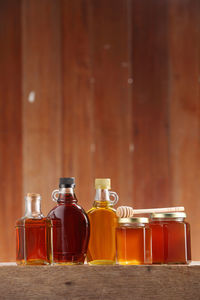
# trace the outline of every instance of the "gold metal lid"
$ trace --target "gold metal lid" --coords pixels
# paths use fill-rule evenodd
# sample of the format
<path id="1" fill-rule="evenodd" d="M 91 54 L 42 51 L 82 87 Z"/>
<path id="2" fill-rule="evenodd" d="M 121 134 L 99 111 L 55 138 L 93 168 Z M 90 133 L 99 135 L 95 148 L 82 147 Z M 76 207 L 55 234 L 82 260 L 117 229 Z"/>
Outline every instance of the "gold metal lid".
<path id="1" fill-rule="evenodd" d="M 131 223 L 129 224 L 134 223 L 149 223 L 149 219 L 144 217 L 133 217 L 131 218 L 118 218 L 118 223 L 121 224 L 126 224 Z"/>
<path id="2" fill-rule="evenodd" d="M 150 214 L 150 217 L 151 219 L 158 218 L 156 219 L 161 218 L 159 219 L 164 218 L 186 218 L 186 213 L 184 212 L 176 212 L 174 213 L 154 213 Z"/>

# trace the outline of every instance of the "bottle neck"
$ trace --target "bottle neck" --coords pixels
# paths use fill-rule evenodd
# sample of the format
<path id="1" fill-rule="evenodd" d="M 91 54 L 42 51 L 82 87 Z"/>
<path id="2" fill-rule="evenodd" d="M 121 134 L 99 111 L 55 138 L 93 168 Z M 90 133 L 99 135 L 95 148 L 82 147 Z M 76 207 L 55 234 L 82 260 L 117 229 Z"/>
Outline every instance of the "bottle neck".
<path id="1" fill-rule="evenodd" d="M 57 193 L 59 193 L 58 200 L 57 199 L 58 204 L 66 203 L 70 203 L 70 202 L 74 203 L 75 202 L 76 204 L 77 200 L 77 199 L 73 188 L 59 188 L 59 192 Z"/>
<path id="2" fill-rule="evenodd" d="M 104 207 L 111 206 L 110 196 L 109 194 L 109 190 L 107 189 L 96 189 L 96 191 L 94 205 L 92 206 L 97 207 Z"/>
<path id="3" fill-rule="evenodd" d="M 27 197 L 29 196 L 25 197 L 25 216 L 28 217 L 43 217 L 41 210 L 41 197 Z"/>

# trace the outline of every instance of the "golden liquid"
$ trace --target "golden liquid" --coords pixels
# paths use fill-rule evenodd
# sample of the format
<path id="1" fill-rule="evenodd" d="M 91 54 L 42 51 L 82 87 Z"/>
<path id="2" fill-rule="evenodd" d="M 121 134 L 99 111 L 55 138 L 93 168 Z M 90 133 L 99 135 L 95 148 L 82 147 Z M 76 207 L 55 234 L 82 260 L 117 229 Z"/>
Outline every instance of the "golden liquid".
<path id="1" fill-rule="evenodd" d="M 117 224 L 117 218 L 114 209 L 108 206 L 107 202 L 101 202 L 101 207 L 94 207 L 88 211 L 88 215 L 90 223 L 90 237 L 87 255 L 87 260 L 89 264 L 115 264 L 116 260 L 116 248 L 115 231 Z"/>
<path id="2" fill-rule="evenodd" d="M 45 218 L 40 219 L 26 218 L 26 219 L 22 218 L 19 220 L 17 220 L 16 227 L 16 260 L 17 264 L 22 265 L 26 264 L 29 265 L 42 265 L 49 264 L 52 258 L 51 257 L 51 225 L 50 221 Z"/>
<path id="3" fill-rule="evenodd" d="M 152 262 L 151 239 L 151 231 L 149 227 L 148 226 L 144 227 L 133 228 L 124 226 L 121 226 L 116 229 L 117 249 L 117 259 L 119 264 L 124 265 L 132 265 L 147 264 L 151 264 Z"/>

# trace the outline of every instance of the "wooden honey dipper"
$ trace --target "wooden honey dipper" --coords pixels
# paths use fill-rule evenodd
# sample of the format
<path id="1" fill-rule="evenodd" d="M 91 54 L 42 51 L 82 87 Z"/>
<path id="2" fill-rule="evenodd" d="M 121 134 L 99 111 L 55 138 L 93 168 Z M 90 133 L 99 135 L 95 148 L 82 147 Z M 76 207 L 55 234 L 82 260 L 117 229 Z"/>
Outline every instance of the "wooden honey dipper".
<path id="1" fill-rule="evenodd" d="M 117 217 L 122 218 L 129 218 L 136 214 L 142 214 L 159 213 L 166 213 L 177 212 L 181 212 L 185 211 L 185 208 L 181 206 L 179 207 L 175 207 L 161 208 L 143 209 L 133 209 L 132 207 L 128 206 L 121 206 L 117 208 L 116 213 Z"/>

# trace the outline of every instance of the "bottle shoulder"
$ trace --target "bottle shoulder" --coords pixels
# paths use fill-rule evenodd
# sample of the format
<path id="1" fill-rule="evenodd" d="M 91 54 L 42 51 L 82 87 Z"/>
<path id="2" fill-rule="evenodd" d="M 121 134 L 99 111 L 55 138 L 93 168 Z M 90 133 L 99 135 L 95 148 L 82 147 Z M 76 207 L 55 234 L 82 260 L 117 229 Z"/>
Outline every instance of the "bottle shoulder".
<path id="1" fill-rule="evenodd" d="M 76 203 L 67 203 L 63 204 L 58 204 L 53 208 L 50 211 L 47 216 L 48 219 L 57 216 L 55 215 L 60 215 L 60 213 L 64 214 L 68 212 L 73 212 L 78 214 L 86 215 L 86 213 L 82 207 Z"/>
<path id="2" fill-rule="evenodd" d="M 26 219 L 25 216 L 22 217 L 16 220 L 16 226 L 20 226 L 24 225 Z"/>
<path id="3" fill-rule="evenodd" d="M 93 207 L 88 211 L 87 212 L 88 215 L 105 213 L 116 215 L 116 210 L 114 208 L 110 207 Z"/>
<path id="4" fill-rule="evenodd" d="M 42 215 L 38 216 L 40 217 L 33 217 L 25 216 L 21 218 L 16 221 L 16 227 L 18 227 L 28 225 L 41 225 L 46 223 L 47 222 L 47 218 L 46 218 Z"/>

